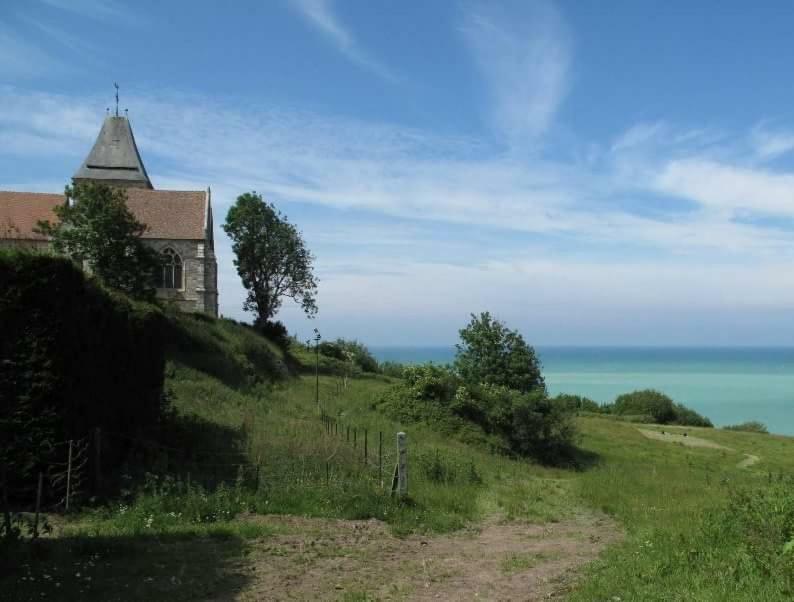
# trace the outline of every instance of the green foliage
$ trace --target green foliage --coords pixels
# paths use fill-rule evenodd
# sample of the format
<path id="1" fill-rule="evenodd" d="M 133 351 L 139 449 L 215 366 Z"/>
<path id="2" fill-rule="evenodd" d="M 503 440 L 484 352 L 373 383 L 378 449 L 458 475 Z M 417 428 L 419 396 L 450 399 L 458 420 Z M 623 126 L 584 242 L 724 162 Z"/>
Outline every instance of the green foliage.
<path id="1" fill-rule="evenodd" d="M 319 344 L 319 352 L 323 355 L 336 359 L 342 362 L 347 362 L 356 365 L 362 372 L 375 373 L 379 372 L 378 362 L 364 344 L 354 340 L 348 340 L 340 338 L 334 341 L 324 341 Z"/>
<path id="2" fill-rule="evenodd" d="M 168 337 L 166 352 L 169 359 L 212 376 L 231 387 L 245 391 L 249 391 L 263 385 L 268 386 L 285 380 L 295 373 L 294 361 L 289 353 L 259 334 L 255 328 L 227 319 L 216 319 L 200 314 L 189 314 L 176 311 L 168 313 Z"/>
<path id="3" fill-rule="evenodd" d="M 232 249 L 235 254 L 234 264 L 248 293 L 244 306 L 244 310 L 255 312 L 258 321 L 267 322 L 276 314 L 284 298 L 290 298 L 299 303 L 307 315 L 311 317 L 317 312 L 316 300 L 317 282 L 313 272 L 313 256 L 306 247 L 301 234 L 273 204 L 265 202 L 261 196 L 253 192 L 240 195 L 227 214 L 223 229 L 232 241 Z"/>
<path id="4" fill-rule="evenodd" d="M 292 341 L 285 325 L 279 321 L 263 321 L 256 319 L 252 327 L 265 338 L 277 345 L 281 349 L 286 351 L 289 347 Z"/>
<path id="5" fill-rule="evenodd" d="M 41 232 L 52 237 L 52 246 L 56 252 L 78 261 L 85 261 L 93 273 L 107 286 L 139 299 L 152 300 L 154 296 L 154 275 L 160 261 L 155 251 L 143 243 L 141 236 L 146 232 L 147 226 L 137 221 L 126 205 L 126 194 L 124 190 L 97 183 L 89 182 L 67 187 L 65 193 L 70 202 L 54 209 L 59 223 L 40 222 L 38 227 Z"/>
<path id="6" fill-rule="evenodd" d="M 768 434 L 768 430 L 765 424 L 758 421 L 748 421 L 746 422 L 734 425 L 730 425 L 722 427 L 723 429 L 733 431 L 738 431 Z"/>
<path id="7" fill-rule="evenodd" d="M 559 404 L 570 411 L 596 412 L 597 413 L 602 411 L 602 407 L 598 402 L 583 396 L 562 393 L 553 398 L 553 402 Z"/>
<path id="8" fill-rule="evenodd" d="M 406 365 L 398 362 L 391 361 L 387 361 L 379 364 L 379 369 L 381 374 L 391 377 L 396 378 L 402 378 Z"/>
<path id="9" fill-rule="evenodd" d="M 115 433 L 134 433 L 158 423 L 163 413 L 164 317 L 157 307 L 132 301 L 122 295 L 108 291 L 89 279 L 67 259 L 21 252 L 0 252 L 0 322 L 4 331 L 0 341 L 0 387 L 4 402 L 0 407 L 0 425 L 4 442 L 1 461 L 10 463 L 9 474 L 23 481 L 35 464 L 46 461 L 53 442 L 87 437 L 96 426 Z M 107 453 L 103 458 L 111 465 L 116 459 Z"/>
<path id="10" fill-rule="evenodd" d="M 379 407 L 390 415 L 401 420 L 417 422 L 430 422 L 449 432 L 456 432 L 468 440 L 478 440 L 506 452 L 534 458 L 543 462 L 556 463 L 571 460 L 576 432 L 572 414 L 565 405 L 549 400 L 543 391 L 538 389 L 525 393 L 502 386 L 489 384 L 468 386 L 451 368 L 429 364 L 406 367 L 403 373 L 403 382 L 396 384 L 380 398 Z"/>
<path id="11" fill-rule="evenodd" d="M 541 366 L 533 348 L 526 343 L 520 333 L 510 330 L 501 322 L 491 317 L 487 311 L 478 316 L 472 314 L 470 323 L 460 331 L 461 344 L 456 345 L 457 353 L 454 366 L 466 384 L 471 385 L 488 384 L 502 386 L 525 393 L 537 389 L 545 391 L 545 383 L 541 373 Z"/>
<path id="12" fill-rule="evenodd" d="M 620 416 L 635 416 L 639 422 L 653 422 L 659 424 L 676 424 L 688 426 L 712 427 L 712 424 L 709 419 L 702 416 L 696 412 L 680 404 L 675 403 L 670 397 L 660 392 L 648 389 L 636 391 L 618 396 L 613 405 L 606 407 L 607 411 Z M 650 417 L 649 421 L 642 417 Z"/>

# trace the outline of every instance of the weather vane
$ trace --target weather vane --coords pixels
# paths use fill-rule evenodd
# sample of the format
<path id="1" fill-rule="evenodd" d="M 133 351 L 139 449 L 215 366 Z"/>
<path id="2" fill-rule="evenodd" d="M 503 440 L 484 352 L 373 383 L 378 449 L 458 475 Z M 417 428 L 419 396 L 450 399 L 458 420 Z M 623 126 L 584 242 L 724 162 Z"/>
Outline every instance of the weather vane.
<path id="1" fill-rule="evenodd" d="M 118 84 L 114 82 L 114 86 L 116 90 L 115 95 L 116 106 L 115 111 L 115 116 L 118 117 L 119 115 L 119 109 L 118 111 L 119 103 L 119 96 L 118 92 L 119 90 L 119 86 Z"/>

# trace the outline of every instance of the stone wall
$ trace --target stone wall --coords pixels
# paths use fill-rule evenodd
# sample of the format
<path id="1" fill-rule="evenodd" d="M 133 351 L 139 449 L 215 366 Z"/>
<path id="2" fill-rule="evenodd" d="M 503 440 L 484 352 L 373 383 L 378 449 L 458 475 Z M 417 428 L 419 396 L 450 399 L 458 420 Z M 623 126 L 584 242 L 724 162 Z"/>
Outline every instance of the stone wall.
<path id="1" fill-rule="evenodd" d="M 174 240 L 148 239 L 145 241 L 159 253 L 167 248 L 171 248 L 179 254 L 182 260 L 183 272 L 183 286 L 179 289 L 157 289 L 157 297 L 176 304 L 182 311 L 207 313 L 217 317 L 217 266 L 213 252 L 206 253 L 204 241 L 194 240 Z"/>

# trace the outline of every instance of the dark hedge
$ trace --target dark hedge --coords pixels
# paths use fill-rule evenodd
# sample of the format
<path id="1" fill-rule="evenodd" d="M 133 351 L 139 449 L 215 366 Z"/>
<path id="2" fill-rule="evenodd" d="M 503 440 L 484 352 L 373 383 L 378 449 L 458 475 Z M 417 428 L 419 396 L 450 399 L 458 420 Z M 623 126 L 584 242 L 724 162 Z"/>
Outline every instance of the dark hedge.
<path id="1" fill-rule="evenodd" d="M 104 289 L 67 259 L 16 251 L 2 251 L 0 255 L 0 438 L 5 442 L 1 460 L 8 467 L 24 471 L 24 464 L 41 457 L 50 442 L 91 436 L 97 426 L 109 433 L 135 436 L 162 419 L 163 399 L 165 318 L 157 307 L 132 301 L 122 295 Z"/>

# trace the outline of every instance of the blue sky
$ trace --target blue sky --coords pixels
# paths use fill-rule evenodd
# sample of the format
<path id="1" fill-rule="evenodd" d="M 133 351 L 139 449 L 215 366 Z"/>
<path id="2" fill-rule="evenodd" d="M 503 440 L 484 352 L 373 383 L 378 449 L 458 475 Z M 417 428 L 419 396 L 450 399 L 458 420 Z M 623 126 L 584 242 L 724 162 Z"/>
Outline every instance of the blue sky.
<path id="1" fill-rule="evenodd" d="M 157 188 L 212 188 L 217 223 L 240 192 L 261 191 L 299 226 L 317 258 L 320 314 L 314 324 L 286 303 L 280 317 L 302 337 L 317 325 L 325 337 L 353 336 L 373 345 L 445 344 L 454 342 L 469 313 L 490 310 L 537 344 L 746 345 L 790 344 L 794 333 L 794 98 L 789 61 L 794 54 L 794 4 L 773 1 L 757 6 L 736 2 L 367 2 L 331 0 L 235 1 L 222 10 L 213 2 L 62 0 L 5 0 L 0 6 L 0 189 L 60 191 L 90 149 L 118 81 L 147 168 Z M 228 242 L 217 232 L 222 314 L 242 319 L 242 295 Z"/>

